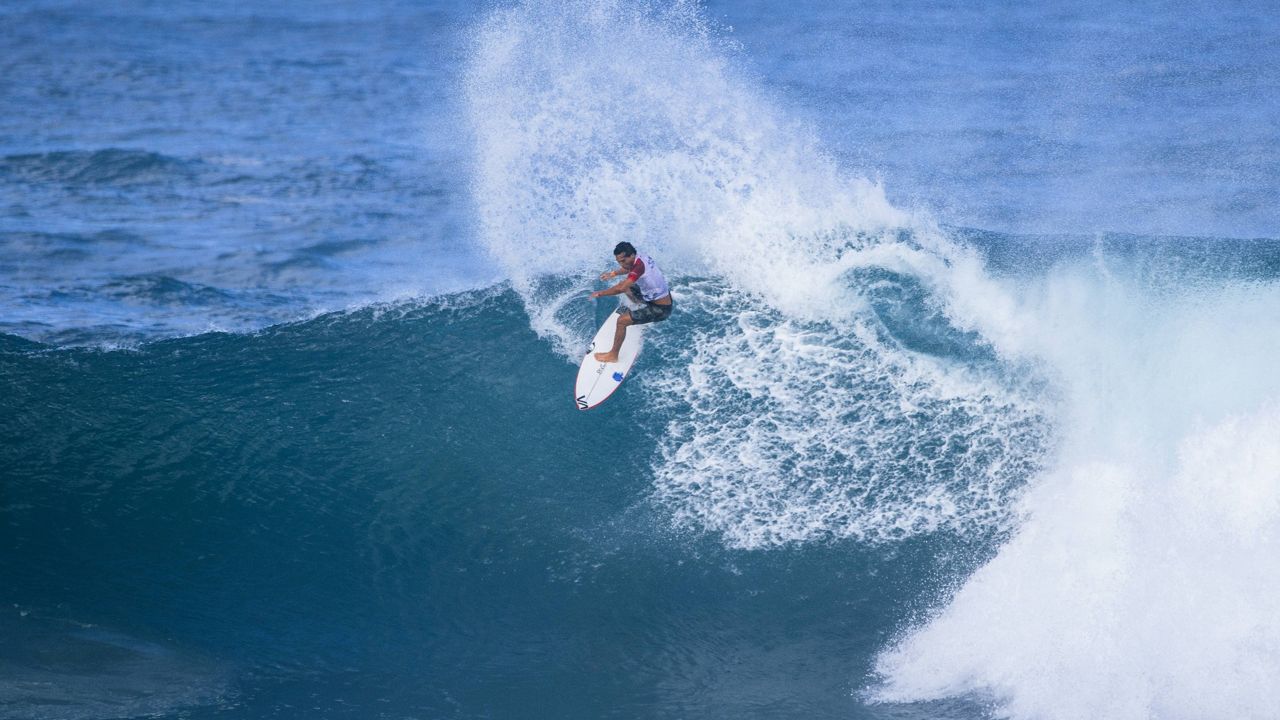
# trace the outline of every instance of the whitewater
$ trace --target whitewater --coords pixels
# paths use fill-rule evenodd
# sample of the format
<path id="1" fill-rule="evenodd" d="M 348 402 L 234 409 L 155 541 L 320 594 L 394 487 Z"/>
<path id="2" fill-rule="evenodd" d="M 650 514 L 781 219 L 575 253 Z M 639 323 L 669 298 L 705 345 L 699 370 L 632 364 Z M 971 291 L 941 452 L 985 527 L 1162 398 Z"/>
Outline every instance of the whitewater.
<path id="1" fill-rule="evenodd" d="M 1280 253 L 1279 76 L 1264 55 L 1280 28 L 1269 8 L 1019 8 L 743 6 L 577 0 L 471 7 L 390 3 L 365 10 L 286 6 L 266 16 L 193 7 L 72 16 L 41 6 L 14 13 L 5 41 L 39 59 L 38 38 L 63 37 L 84 61 L 32 60 L 10 107 L 65 107 L 71 131 L 39 130 L 36 111 L 19 109 L 0 125 L 0 181 L 11 199 L 0 224 L 0 476 L 0 629 L 0 717 L 775 717 L 1113 719 L 1272 718 L 1280 701 L 1280 377 Z M 672 279 L 678 312 L 651 332 L 637 371 L 605 409 L 579 414 L 569 393 L 577 360 L 610 307 L 586 299 L 623 239 L 658 258 Z M 167 95 L 200 73 L 155 28 L 171 26 L 243 59 L 208 70 L 209 95 Z M 125 110 L 79 122 L 88 101 L 48 89 L 94 76 L 105 61 Z M 120 20 L 141 47 L 95 46 L 95 27 Z M 167 127 L 155 110 L 184 114 L 204 118 Z"/>

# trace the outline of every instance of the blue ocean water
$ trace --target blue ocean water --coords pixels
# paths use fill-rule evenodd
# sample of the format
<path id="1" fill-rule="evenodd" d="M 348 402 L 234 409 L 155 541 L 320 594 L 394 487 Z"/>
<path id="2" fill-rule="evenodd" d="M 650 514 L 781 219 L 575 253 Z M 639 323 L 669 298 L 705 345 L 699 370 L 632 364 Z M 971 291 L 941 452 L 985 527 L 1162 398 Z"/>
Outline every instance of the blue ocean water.
<path id="1" fill-rule="evenodd" d="M 965 3 L 405 2 L 362 3 L 18 2 L 0 12 L 0 718 L 641 718 L 1272 718 L 1280 704 L 1280 566 L 1280 212 L 1280 13 L 1269 3 Z M 674 284 L 679 311 L 649 335 L 637 370 L 606 407 L 582 414 L 570 394 L 577 359 L 610 306 L 586 299 L 620 239 L 656 255 Z"/>

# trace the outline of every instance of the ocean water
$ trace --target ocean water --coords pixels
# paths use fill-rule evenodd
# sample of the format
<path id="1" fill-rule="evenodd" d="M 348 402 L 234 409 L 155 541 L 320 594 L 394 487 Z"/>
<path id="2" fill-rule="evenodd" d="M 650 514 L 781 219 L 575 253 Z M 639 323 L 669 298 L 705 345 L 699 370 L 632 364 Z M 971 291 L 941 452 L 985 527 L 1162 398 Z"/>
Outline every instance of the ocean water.
<path id="1" fill-rule="evenodd" d="M 0 10 L 0 718 L 778 718 L 1136 720 L 1275 718 L 1280 702 L 1280 375 L 1280 13 L 1270 3 L 627 2 L 97 3 L 32 0 Z M 657 256 L 674 285 L 678 312 L 651 332 L 634 375 L 602 409 L 579 413 L 570 394 L 577 359 L 610 306 L 586 297 L 621 239 Z"/>

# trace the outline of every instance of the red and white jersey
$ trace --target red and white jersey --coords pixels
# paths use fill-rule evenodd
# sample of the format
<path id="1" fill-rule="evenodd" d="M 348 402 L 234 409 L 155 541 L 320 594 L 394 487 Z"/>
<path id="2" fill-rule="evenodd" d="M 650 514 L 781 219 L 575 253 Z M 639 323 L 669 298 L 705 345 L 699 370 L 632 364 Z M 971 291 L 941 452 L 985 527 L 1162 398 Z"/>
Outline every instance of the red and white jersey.
<path id="1" fill-rule="evenodd" d="M 640 293 L 643 300 L 649 303 L 671 293 L 664 275 L 650 256 L 638 254 L 630 272 L 627 277 L 634 282 Z"/>

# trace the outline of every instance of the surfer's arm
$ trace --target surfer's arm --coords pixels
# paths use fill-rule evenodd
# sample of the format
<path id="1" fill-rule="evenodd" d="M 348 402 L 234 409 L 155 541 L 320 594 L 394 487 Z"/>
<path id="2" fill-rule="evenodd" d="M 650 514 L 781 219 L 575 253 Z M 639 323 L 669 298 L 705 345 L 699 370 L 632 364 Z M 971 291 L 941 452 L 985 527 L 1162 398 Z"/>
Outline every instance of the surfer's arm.
<path id="1" fill-rule="evenodd" d="M 606 296 L 623 294 L 636 282 L 632 278 L 627 277 L 612 287 L 604 290 L 593 292 L 590 297 L 596 298 Z"/>

